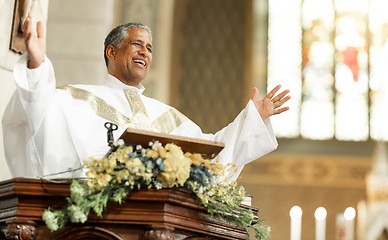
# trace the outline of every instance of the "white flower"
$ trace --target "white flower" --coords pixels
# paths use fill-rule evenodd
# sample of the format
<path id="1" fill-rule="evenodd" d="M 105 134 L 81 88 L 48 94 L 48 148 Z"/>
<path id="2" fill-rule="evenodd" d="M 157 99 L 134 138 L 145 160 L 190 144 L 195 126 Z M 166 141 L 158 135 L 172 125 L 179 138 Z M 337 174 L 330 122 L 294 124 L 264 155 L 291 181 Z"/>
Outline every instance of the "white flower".
<path id="1" fill-rule="evenodd" d="M 162 145 L 159 141 L 155 141 L 152 145 L 152 149 L 155 150 L 157 150 L 157 146 L 162 146 Z"/>
<path id="2" fill-rule="evenodd" d="M 145 149 L 141 149 L 141 154 L 142 156 L 146 156 L 146 154 L 147 150 Z"/>
<path id="3" fill-rule="evenodd" d="M 115 140 L 113 144 L 116 148 L 117 147 L 124 145 L 125 143 L 123 139 L 118 139 L 116 142 Z"/>
<path id="4" fill-rule="evenodd" d="M 42 217 L 42 218 L 45 222 L 47 226 L 51 231 L 55 231 L 59 229 L 58 222 L 58 220 L 55 214 L 56 213 L 51 212 L 51 211 L 46 209 L 43 214 Z"/>
<path id="5" fill-rule="evenodd" d="M 134 182 L 135 179 L 133 175 L 129 175 L 131 176 L 128 176 L 128 181 L 129 183 Z"/>
<path id="6" fill-rule="evenodd" d="M 158 189 L 158 190 L 163 188 L 163 187 L 162 183 L 161 183 L 157 181 L 155 181 L 154 184 L 155 188 Z"/>
<path id="7" fill-rule="evenodd" d="M 78 203 L 83 200 L 85 194 L 85 190 L 84 189 L 81 185 L 77 183 L 78 184 L 72 183 L 70 189 L 71 187 L 71 198 L 77 203 Z"/>
<path id="8" fill-rule="evenodd" d="M 87 220 L 87 216 L 81 211 L 80 207 L 75 205 L 72 205 L 68 208 L 70 212 L 70 221 L 74 223 L 78 223 L 79 222 L 83 223 Z"/>

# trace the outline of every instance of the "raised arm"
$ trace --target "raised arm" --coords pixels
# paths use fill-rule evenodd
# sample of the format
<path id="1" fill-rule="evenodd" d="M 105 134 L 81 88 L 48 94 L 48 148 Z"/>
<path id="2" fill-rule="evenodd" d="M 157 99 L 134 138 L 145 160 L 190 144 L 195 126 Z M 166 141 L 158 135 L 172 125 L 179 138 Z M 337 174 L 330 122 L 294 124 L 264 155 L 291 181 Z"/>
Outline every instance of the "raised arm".
<path id="1" fill-rule="evenodd" d="M 40 20 L 37 24 L 37 35 L 34 34 L 32 22 L 30 14 L 29 13 L 25 23 L 24 37 L 28 55 L 29 60 L 28 63 L 28 68 L 33 69 L 39 67 L 43 62 L 45 57 L 46 51 L 46 41 L 44 37 L 44 26 L 42 22 Z"/>

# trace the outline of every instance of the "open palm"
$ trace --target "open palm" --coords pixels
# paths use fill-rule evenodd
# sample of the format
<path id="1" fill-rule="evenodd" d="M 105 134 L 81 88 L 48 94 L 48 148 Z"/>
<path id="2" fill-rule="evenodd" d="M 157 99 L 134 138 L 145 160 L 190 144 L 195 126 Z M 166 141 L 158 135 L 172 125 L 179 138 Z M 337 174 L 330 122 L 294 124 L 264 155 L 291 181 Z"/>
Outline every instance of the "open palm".
<path id="1" fill-rule="evenodd" d="M 292 97 L 288 95 L 287 94 L 291 91 L 287 90 L 286 90 L 275 96 L 275 95 L 279 90 L 281 87 L 281 85 L 278 85 L 272 90 L 261 100 L 259 100 L 259 92 L 257 88 L 254 88 L 252 99 L 252 100 L 262 119 L 265 120 L 271 116 L 274 115 L 279 114 L 288 110 L 289 110 L 289 107 L 280 107 Z"/>

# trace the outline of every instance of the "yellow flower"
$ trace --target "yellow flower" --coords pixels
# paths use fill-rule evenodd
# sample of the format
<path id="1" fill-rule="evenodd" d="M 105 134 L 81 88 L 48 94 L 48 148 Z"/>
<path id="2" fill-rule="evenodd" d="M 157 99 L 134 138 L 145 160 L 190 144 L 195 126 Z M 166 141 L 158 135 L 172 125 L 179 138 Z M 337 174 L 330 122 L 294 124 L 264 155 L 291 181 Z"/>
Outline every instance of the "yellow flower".
<path id="1" fill-rule="evenodd" d="M 216 163 L 212 164 L 212 168 L 214 176 L 215 175 L 224 175 L 224 166 L 220 163 L 214 162 Z"/>
<path id="2" fill-rule="evenodd" d="M 188 158 L 184 158 L 183 163 L 178 168 L 176 172 L 176 176 L 178 184 L 180 184 L 182 187 L 186 181 L 189 177 L 190 176 L 191 164 L 191 160 Z"/>
<path id="3" fill-rule="evenodd" d="M 127 155 L 131 152 L 133 152 L 133 146 L 129 146 L 122 149 L 122 150 L 125 155 Z"/>
<path id="4" fill-rule="evenodd" d="M 112 178 L 113 177 L 109 174 L 98 174 L 97 179 L 98 185 L 103 186 L 101 187 L 106 186 L 107 186 L 111 180 Z"/>
<path id="5" fill-rule="evenodd" d="M 112 169 L 112 171 L 117 164 L 118 155 L 117 157 L 117 155 L 112 157 L 109 159 L 109 169 Z"/>
<path id="6" fill-rule="evenodd" d="M 159 173 L 157 177 L 158 181 L 159 181 L 162 183 L 163 187 L 173 187 L 175 183 L 176 178 L 175 173 L 175 166 L 174 161 L 168 160 L 166 159 L 164 162 L 164 171 Z"/>
<path id="7" fill-rule="evenodd" d="M 109 168 L 109 159 L 107 158 L 103 158 L 100 162 L 99 164 L 103 171 L 106 170 L 110 169 Z"/>
<path id="8" fill-rule="evenodd" d="M 146 182 L 149 183 L 150 182 L 153 175 L 152 173 L 146 173 L 148 172 L 144 173 L 143 177 Z"/>
<path id="9" fill-rule="evenodd" d="M 91 178 L 93 179 L 89 179 L 87 182 L 87 185 L 91 188 L 95 188 L 96 184 L 97 184 L 97 180 L 95 178 Z"/>
<path id="10" fill-rule="evenodd" d="M 129 159 L 129 158 L 128 154 L 120 154 L 117 158 L 117 160 L 121 163 L 126 163 Z"/>
<path id="11" fill-rule="evenodd" d="M 129 174 L 128 170 L 125 169 L 120 171 L 115 172 L 116 178 L 118 183 L 121 183 L 122 181 L 122 179 L 124 179 L 128 178 Z"/>
<path id="12" fill-rule="evenodd" d="M 129 171 L 132 172 L 133 169 L 137 167 L 138 168 L 142 167 L 143 165 L 139 158 L 132 158 L 134 159 L 130 159 L 126 162 L 126 166 Z"/>
<path id="13" fill-rule="evenodd" d="M 166 156 L 167 150 L 163 147 L 159 145 L 157 146 L 157 150 L 158 152 L 160 157 L 164 159 L 166 158 Z"/>
<path id="14" fill-rule="evenodd" d="M 91 157 L 88 157 L 87 159 L 83 161 L 83 167 L 89 168 L 93 168 L 94 167 L 98 164 L 99 160 L 97 160 Z"/>
<path id="15" fill-rule="evenodd" d="M 164 170 L 156 178 L 161 182 L 164 187 L 171 187 L 175 185 L 175 183 L 179 184 L 179 185 L 183 186 L 186 181 L 189 177 L 190 173 L 191 159 L 184 156 L 183 152 L 180 147 L 174 144 L 167 144 L 165 148 L 167 150 L 164 163 Z"/>
<path id="16" fill-rule="evenodd" d="M 204 160 L 201 154 L 195 153 L 193 154 L 187 154 L 184 156 L 190 157 L 192 161 L 193 164 L 197 166 L 201 166 L 199 165 L 203 164 Z"/>
<path id="17" fill-rule="evenodd" d="M 146 155 L 147 155 L 148 158 L 155 158 L 159 157 L 159 155 L 158 151 L 152 150 L 148 150 Z"/>
<path id="18" fill-rule="evenodd" d="M 203 165 L 204 163 L 204 166 L 208 169 L 212 169 L 211 162 L 209 159 L 205 159 Z"/>
<path id="19" fill-rule="evenodd" d="M 97 173 L 94 169 L 90 169 L 86 174 L 87 177 L 90 178 L 96 178 L 97 177 Z"/>
<path id="20" fill-rule="evenodd" d="M 222 186 L 222 188 L 221 186 L 218 190 L 218 194 L 221 195 L 226 195 L 228 193 L 227 189 Z"/>

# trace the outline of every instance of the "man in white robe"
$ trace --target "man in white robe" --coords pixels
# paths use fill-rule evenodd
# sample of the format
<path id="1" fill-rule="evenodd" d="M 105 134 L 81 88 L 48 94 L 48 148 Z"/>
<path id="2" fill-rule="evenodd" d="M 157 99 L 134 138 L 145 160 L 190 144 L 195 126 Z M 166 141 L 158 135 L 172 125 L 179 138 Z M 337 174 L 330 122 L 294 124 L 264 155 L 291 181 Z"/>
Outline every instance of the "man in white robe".
<path id="1" fill-rule="evenodd" d="M 127 24 L 116 27 L 105 39 L 105 58 L 109 74 L 103 85 L 78 85 L 55 88 L 56 84 L 53 67 L 50 61 L 45 55 L 45 42 L 42 23 L 37 23 L 37 37 L 32 32 L 31 16 L 26 19 L 25 38 L 27 51 L 13 68 L 17 88 L 6 109 L 3 119 L 3 129 L 6 158 L 12 177 L 31 177 L 44 176 L 80 167 L 82 161 L 88 157 L 101 158 L 108 152 L 106 122 L 112 122 L 118 125 L 119 130 L 112 132 L 116 140 L 127 127 L 138 128 L 189 137 L 224 142 L 226 146 L 219 155 L 223 164 L 232 163 L 237 164 L 237 172 L 233 176 L 233 180 L 237 177 L 244 165 L 277 148 L 277 143 L 269 119 L 271 115 L 287 111 L 287 107 L 280 108 L 290 97 L 287 90 L 277 95 L 279 85 L 262 100 L 258 100 L 258 92 L 255 87 L 252 99 L 232 123 L 215 134 L 204 134 L 198 126 L 174 108 L 143 95 L 144 88 L 140 82 L 145 78 L 152 60 L 152 44 L 151 33 L 147 26 L 139 24 Z M 53 177 L 74 177 L 82 175 L 81 171 L 57 175 Z"/>

